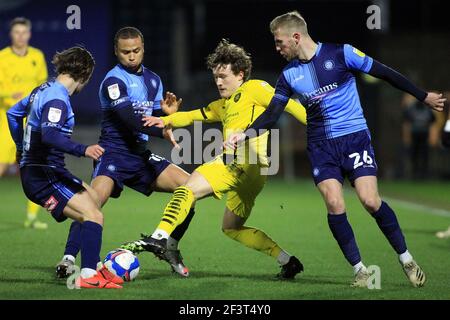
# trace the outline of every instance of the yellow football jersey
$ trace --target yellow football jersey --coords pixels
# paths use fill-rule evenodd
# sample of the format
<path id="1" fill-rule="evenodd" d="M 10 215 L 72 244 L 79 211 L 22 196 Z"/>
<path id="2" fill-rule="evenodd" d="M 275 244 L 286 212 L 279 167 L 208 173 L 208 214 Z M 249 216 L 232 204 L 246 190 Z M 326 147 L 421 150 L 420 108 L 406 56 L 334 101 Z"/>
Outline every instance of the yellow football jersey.
<path id="1" fill-rule="evenodd" d="M 23 98 L 26 97 L 36 87 L 47 80 L 47 67 L 43 53 L 39 50 L 32 47 L 28 47 L 27 55 L 19 56 L 12 51 L 10 46 L 0 50 L 0 163 L 5 163 L 10 164 L 15 162 L 16 146 L 10 135 L 8 123 L 7 122 L 6 111 Z M 14 97 L 12 96 L 21 93 L 21 96 Z"/>
<path id="2" fill-rule="evenodd" d="M 165 124 L 170 124 L 174 127 L 182 127 L 190 125 L 195 121 L 212 122 L 222 122 L 224 140 L 226 140 L 231 133 L 236 132 L 243 131 L 249 127 L 253 122 L 268 106 L 274 94 L 274 88 L 264 81 L 260 80 L 250 80 L 243 83 L 233 94 L 230 98 L 226 99 L 222 98 L 214 101 L 204 108 L 186 112 L 177 112 L 171 115 L 165 117 L 161 117 Z M 249 147 L 257 153 L 260 164 L 267 165 L 267 149 L 268 131 L 260 136 L 250 140 Z M 299 103 L 290 99 L 286 107 L 285 111 L 291 114 L 301 123 L 306 124 L 306 112 L 304 107 Z M 225 153 L 235 153 L 231 150 L 226 150 Z"/>
<path id="3" fill-rule="evenodd" d="M 12 51 L 10 46 L 0 50 L 0 109 L 8 109 L 31 92 L 36 87 L 47 80 L 48 75 L 47 71 L 47 67 L 43 53 L 39 50 L 32 47 L 28 47 L 27 55 L 19 56 Z M 12 96 L 17 93 L 22 93 L 22 96 L 15 99 Z"/>

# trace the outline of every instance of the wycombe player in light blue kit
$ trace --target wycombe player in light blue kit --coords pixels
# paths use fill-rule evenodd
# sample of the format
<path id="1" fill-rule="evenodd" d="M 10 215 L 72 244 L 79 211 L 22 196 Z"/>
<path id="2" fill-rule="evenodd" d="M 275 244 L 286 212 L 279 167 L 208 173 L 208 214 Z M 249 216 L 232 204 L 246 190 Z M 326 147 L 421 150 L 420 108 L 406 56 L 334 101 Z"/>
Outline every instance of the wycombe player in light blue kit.
<path id="1" fill-rule="evenodd" d="M 175 143 L 170 130 L 163 130 L 143 126 L 142 115 L 162 116 L 177 111 L 181 99 L 177 100 L 175 95 L 168 92 L 163 100 L 163 86 L 160 77 L 142 64 L 144 55 L 144 37 L 138 29 L 131 27 L 124 27 L 116 33 L 114 41 L 115 52 L 119 63 L 107 73 L 100 86 L 99 96 L 102 113 L 101 132 L 99 143 L 105 150 L 104 154 L 95 164 L 91 185 L 98 195 L 98 202 L 101 207 L 111 198 L 119 198 L 125 185 L 147 196 L 155 191 L 171 193 L 189 178 L 189 174 L 177 166 L 147 149 L 147 144 L 150 136 L 164 137 Z M 184 264 L 178 246 L 178 242 L 184 234 L 194 214 L 194 209 L 190 210 L 188 219 L 175 230 L 168 242 L 168 250 L 160 258 L 168 262 L 174 271 L 184 277 L 189 275 L 188 269 Z M 73 270 L 75 259 L 80 249 L 80 224 L 75 221 L 71 225 L 63 258 L 57 265 L 56 270 L 57 277 L 62 278 L 68 277 Z"/>
<path id="2" fill-rule="evenodd" d="M 354 72 L 360 71 L 385 80 L 395 87 L 411 94 L 431 108 L 442 112 L 444 100 L 441 94 L 423 91 L 397 72 L 375 60 L 348 44 L 315 43 L 309 36 L 305 19 L 296 11 L 276 17 L 269 25 L 274 37 L 277 51 L 290 62 L 284 69 L 277 83 L 274 97 L 265 112 L 243 133 L 233 134 L 225 143 L 225 147 L 235 148 L 237 144 L 273 126 L 281 115 L 290 96 L 296 93 L 307 112 L 307 152 L 311 163 L 313 178 L 325 202 L 328 212 L 328 223 L 332 233 L 347 260 L 353 267 L 355 276 L 352 286 L 365 288 L 370 275 L 362 262 L 352 229 L 347 219 L 342 187 L 345 177 L 349 179 L 365 209 L 371 214 L 398 256 L 404 271 L 411 283 L 417 287 L 423 286 L 426 279 L 425 274 L 408 251 L 404 237 L 394 212 L 379 196 L 377 185 L 377 166 L 369 132 L 363 113 L 356 86 Z"/>
<path id="3" fill-rule="evenodd" d="M 77 278 L 77 286 L 84 288 L 121 288 L 122 279 L 114 275 L 104 268 L 96 270 L 97 264 L 99 262 L 103 227 L 103 215 L 95 200 L 96 196 L 95 191 L 79 179 L 71 174 L 65 167 L 64 158 L 64 152 L 80 157 L 85 156 L 96 160 L 103 154 L 104 150 L 100 145 L 85 146 L 70 139 L 74 125 L 74 115 L 70 101 L 70 95 L 80 92 L 90 79 L 94 66 L 94 59 L 88 51 L 80 47 L 73 47 L 55 55 L 52 62 L 55 66 L 58 75 L 54 81 L 47 82 L 34 89 L 31 94 L 12 107 L 7 113 L 10 131 L 17 148 L 18 158 L 20 158 L 20 172 L 23 189 L 28 199 L 46 208 L 58 223 L 70 218 L 74 220 L 80 225 L 81 276 Z M 26 116 L 27 120 L 24 131 L 23 120 Z"/>

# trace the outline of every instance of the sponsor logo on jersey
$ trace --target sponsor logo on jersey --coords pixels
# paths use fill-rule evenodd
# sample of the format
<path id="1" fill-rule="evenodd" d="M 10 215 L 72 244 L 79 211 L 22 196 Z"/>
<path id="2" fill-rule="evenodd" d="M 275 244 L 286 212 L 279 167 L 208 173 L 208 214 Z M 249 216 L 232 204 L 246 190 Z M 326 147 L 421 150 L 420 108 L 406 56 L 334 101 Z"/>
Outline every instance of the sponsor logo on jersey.
<path id="1" fill-rule="evenodd" d="M 53 123 L 56 123 L 60 121 L 62 113 L 62 111 L 63 110 L 51 107 L 49 109 L 48 116 L 48 120 Z"/>
<path id="2" fill-rule="evenodd" d="M 114 100 L 118 99 L 120 96 L 120 90 L 118 84 L 114 84 L 107 87 L 108 91 L 108 94 L 111 99 Z"/>
<path id="3" fill-rule="evenodd" d="M 337 82 L 334 82 L 334 83 L 327 85 L 315 90 L 308 93 L 303 94 L 302 96 L 307 99 L 318 99 L 323 97 L 328 92 L 338 88 L 338 86 Z"/>
<path id="4" fill-rule="evenodd" d="M 44 207 L 47 211 L 51 212 L 55 209 L 59 202 L 58 201 L 53 195 L 45 202 Z"/>

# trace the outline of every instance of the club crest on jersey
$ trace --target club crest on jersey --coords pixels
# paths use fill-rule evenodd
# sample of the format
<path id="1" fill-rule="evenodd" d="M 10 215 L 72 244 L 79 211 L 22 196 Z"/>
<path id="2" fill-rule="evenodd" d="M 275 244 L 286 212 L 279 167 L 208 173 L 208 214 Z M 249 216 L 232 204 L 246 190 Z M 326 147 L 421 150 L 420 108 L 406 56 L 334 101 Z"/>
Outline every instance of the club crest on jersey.
<path id="1" fill-rule="evenodd" d="M 56 108 L 50 107 L 49 109 L 48 116 L 48 120 L 53 123 L 55 123 L 59 122 L 61 118 L 62 110 Z"/>
<path id="2" fill-rule="evenodd" d="M 320 171 L 318 168 L 314 168 L 313 171 L 313 175 L 316 177 L 319 175 Z"/>
<path id="3" fill-rule="evenodd" d="M 114 84 L 107 87 L 109 96 L 112 100 L 115 100 L 119 98 L 120 96 L 120 90 L 118 84 Z"/>
<path id="4" fill-rule="evenodd" d="M 333 69 L 334 68 L 334 64 L 333 60 L 326 60 L 324 63 L 324 69 L 329 71 Z"/>
<path id="5" fill-rule="evenodd" d="M 53 195 L 45 202 L 44 207 L 47 211 L 51 212 L 55 209 L 59 202 L 58 201 Z"/>
<path id="6" fill-rule="evenodd" d="M 237 93 L 239 94 L 236 94 L 234 98 L 234 102 L 236 102 L 236 104 L 239 100 L 241 96 L 241 93 Z"/>

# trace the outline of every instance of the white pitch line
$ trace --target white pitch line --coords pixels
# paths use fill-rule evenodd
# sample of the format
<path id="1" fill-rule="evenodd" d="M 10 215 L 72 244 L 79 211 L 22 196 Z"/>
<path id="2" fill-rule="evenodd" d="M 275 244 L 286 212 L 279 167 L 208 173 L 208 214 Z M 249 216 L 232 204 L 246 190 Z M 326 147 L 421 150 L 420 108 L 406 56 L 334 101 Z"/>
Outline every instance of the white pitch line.
<path id="1" fill-rule="evenodd" d="M 409 209 L 426 214 L 430 214 L 438 216 L 449 217 L 450 217 L 450 211 L 443 209 L 430 207 L 430 206 L 423 205 L 408 201 L 392 198 L 386 197 L 382 197 L 382 198 L 387 200 L 390 202 L 403 207 L 407 209 Z"/>

